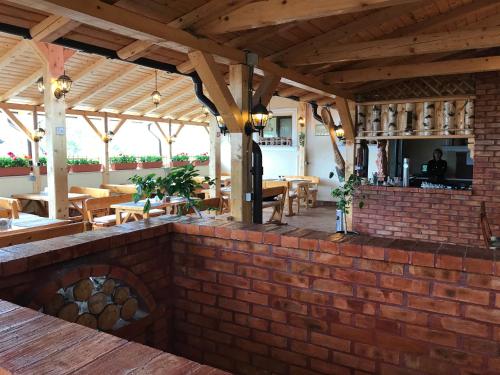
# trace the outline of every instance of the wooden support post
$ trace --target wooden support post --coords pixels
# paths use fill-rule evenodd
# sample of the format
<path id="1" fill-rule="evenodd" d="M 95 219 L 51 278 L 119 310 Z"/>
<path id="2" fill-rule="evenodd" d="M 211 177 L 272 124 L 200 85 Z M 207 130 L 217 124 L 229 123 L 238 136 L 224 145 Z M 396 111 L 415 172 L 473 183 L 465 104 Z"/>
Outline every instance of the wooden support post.
<path id="1" fill-rule="evenodd" d="M 231 151 L 231 214 L 236 221 L 241 221 L 247 223 L 252 223 L 252 206 L 246 195 L 252 191 L 250 170 L 251 164 L 251 159 L 252 137 L 245 134 L 243 130 L 244 125 L 248 117 L 248 97 L 249 93 L 248 88 L 248 66 L 239 64 L 237 65 L 230 65 L 230 90 L 236 104 L 241 111 L 240 122 L 239 124 L 240 132 L 231 131 L 230 135 Z"/>
<path id="2" fill-rule="evenodd" d="M 102 184 L 109 184 L 109 177 L 110 173 L 109 172 L 110 168 L 109 157 L 109 141 L 104 141 L 103 139 L 104 142 L 102 162 L 103 163 Z M 109 126 L 107 113 L 105 113 L 104 120 L 104 135 L 108 135 L 109 130 Z"/>
<path id="3" fill-rule="evenodd" d="M 39 162 L 39 155 L 40 151 L 39 142 L 32 141 L 32 152 L 33 174 L 33 193 L 37 193 L 41 191 L 41 185 L 40 168 L 38 164 Z M 33 129 L 36 131 L 38 128 L 38 114 L 35 106 L 32 113 L 33 122 Z"/>
<path id="4" fill-rule="evenodd" d="M 65 59 L 64 48 L 60 46 L 51 44 L 38 43 L 36 44 L 39 54 L 44 59 L 44 70 L 43 79 L 45 83 L 44 100 L 44 104 L 46 120 L 46 127 L 47 147 L 48 153 L 47 172 L 49 203 L 49 218 L 68 218 L 68 184 L 67 161 L 66 130 L 66 125 L 65 116 L 66 106 L 64 98 L 58 99 L 54 96 L 54 91 L 57 78 L 64 73 L 64 63 Z"/>
<path id="5" fill-rule="evenodd" d="M 220 197 L 221 181 L 221 135 L 219 131 L 217 122 L 214 116 L 210 116 L 210 121 L 209 136 L 210 140 L 209 163 L 209 175 L 211 179 L 215 180 L 215 185 L 211 186 L 211 191 L 210 193 L 211 197 Z"/>
<path id="6" fill-rule="evenodd" d="M 308 107 L 307 103 L 303 103 L 299 103 L 297 117 L 298 115 L 297 121 L 298 139 L 299 144 L 298 165 L 298 175 L 303 176 L 307 174 L 306 167 L 306 139 L 308 118 L 307 113 L 308 115 Z M 302 117 L 303 121 L 303 126 L 302 127 L 298 120 Z"/>

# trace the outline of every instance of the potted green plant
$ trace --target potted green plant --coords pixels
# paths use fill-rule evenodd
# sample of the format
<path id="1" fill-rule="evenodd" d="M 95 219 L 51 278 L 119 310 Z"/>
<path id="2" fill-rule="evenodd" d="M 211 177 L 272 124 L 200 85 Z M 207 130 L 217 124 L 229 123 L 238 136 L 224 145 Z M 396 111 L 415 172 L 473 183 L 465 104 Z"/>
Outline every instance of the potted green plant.
<path id="1" fill-rule="evenodd" d="M 73 158 L 67 160 L 67 163 L 70 168 L 69 171 L 72 173 L 95 172 L 100 172 L 102 167 L 98 160 L 85 158 Z"/>
<path id="2" fill-rule="evenodd" d="M 161 168 L 163 165 L 162 158 L 161 156 L 157 156 L 151 155 L 153 156 L 143 156 L 139 157 L 139 162 L 138 164 L 139 168 L 144 169 L 157 168 Z"/>
<path id="3" fill-rule="evenodd" d="M 209 157 L 208 153 L 202 153 L 204 154 L 196 155 L 194 156 L 194 160 L 193 165 L 196 166 L 207 166 L 209 163 Z"/>
<path id="4" fill-rule="evenodd" d="M 19 158 L 13 152 L 9 152 L 7 157 L 0 157 L 0 177 L 9 176 L 18 176 L 29 175 L 31 170 L 29 162 L 29 158 L 25 157 Z"/>
<path id="5" fill-rule="evenodd" d="M 169 200 L 171 196 L 176 196 L 186 198 L 187 203 L 179 207 L 179 214 L 183 214 L 187 212 L 192 208 L 196 211 L 197 200 L 193 198 L 195 191 L 201 188 L 203 183 L 213 185 L 214 181 L 208 177 L 204 177 L 201 183 L 197 180 L 200 175 L 193 165 L 189 164 L 184 166 L 172 168 L 167 176 L 161 177 L 154 174 L 150 174 L 144 177 L 136 175 L 128 179 L 137 185 L 137 193 L 133 195 L 135 203 L 146 196 L 146 202 L 143 209 L 145 213 L 149 211 L 151 207 L 150 198 L 155 196 L 162 200 Z"/>
<path id="6" fill-rule="evenodd" d="M 46 175 L 47 173 L 47 158 L 44 156 L 43 156 L 39 158 L 38 163 L 41 176 L 42 175 Z"/>
<path id="7" fill-rule="evenodd" d="M 361 178 L 353 173 L 341 186 L 332 190 L 331 194 L 333 197 L 338 199 L 337 204 L 337 224 L 342 224 L 337 226 L 338 231 L 343 232 L 347 235 L 348 234 L 347 223 L 347 216 L 349 213 L 355 196 L 361 183 Z M 359 208 L 363 208 L 364 204 L 363 197 L 359 197 L 361 198 L 358 203 Z M 333 176 L 333 172 L 330 173 L 330 178 L 334 177 Z"/>
<path id="8" fill-rule="evenodd" d="M 184 153 L 179 153 L 181 154 L 174 155 L 172 158 L 171 163 L 171 167 L 179 167 L 184 166 L 189 164 L 189 158 L 188 154 Z"/>
<path id="9" fill-rule="evenodd" d="M 110 166 L 112 170 L 125 170 L 136 169 L 137 167 L 137 163 L 136 158 L 135 156 L 125 155 L 120 155 L 118 156 L 110 157 Z"/>

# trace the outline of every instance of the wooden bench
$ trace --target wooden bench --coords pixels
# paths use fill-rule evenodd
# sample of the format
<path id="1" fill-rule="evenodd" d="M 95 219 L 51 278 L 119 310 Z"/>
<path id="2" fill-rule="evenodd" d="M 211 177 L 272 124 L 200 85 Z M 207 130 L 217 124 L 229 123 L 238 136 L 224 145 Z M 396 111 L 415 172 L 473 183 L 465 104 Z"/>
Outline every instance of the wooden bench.
<path id="1" fill-rule="evenodd" d="M 19 212 L 21 211 L 21 207 L 20 203 L 17 199 L 9 198 L 5 198 L 1 197 L 0 200 L 0 217 L 7 218 L 15 219 L 19 218 Z"/>
<path id="2" fill-rule="evenodd" d="M 136 185 L 132 184 L 127 184 L 123 185 L 117 184 L 101 184 L 100 187 L 102 189 L 108 189 L 111 193 L 116 194 L 132 194 L 137 193 L 137 190 Z"/>
<path id="3" fill-rule="evenodd" d="M 273 211 L 269 220 L 268 219 L 268 223 L 277 223 L 281 225 L 284 208 L 286 195 L 287 191 L 287 187 L 282 185 L 282 186 L 269 187 L 262 190 L 262 196 L 263 200 L 262 207 L 264 208 L 273 207 Z M 274 200 L 265 200 L 265 199 L 274 198 Z"/>
<path id="4" fill-rule="evenodd" d="M 20 233 L 14 233 L 10 235 L 0 236 L 0 248 L 19 244 L 37 241 L 68 235 L 80 233 L 86 230 L 86 223 L 71 223 L 63 225 L 40 229 L 35 227 L 27 229 Z"/>

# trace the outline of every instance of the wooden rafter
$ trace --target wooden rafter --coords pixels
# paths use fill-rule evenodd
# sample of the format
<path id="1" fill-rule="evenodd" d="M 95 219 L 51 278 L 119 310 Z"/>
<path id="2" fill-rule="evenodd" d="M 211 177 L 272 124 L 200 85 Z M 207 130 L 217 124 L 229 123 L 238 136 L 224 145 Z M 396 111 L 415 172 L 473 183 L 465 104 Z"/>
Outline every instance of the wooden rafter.
<path id="1" fill-rule="evenodd" d="M 254 94 L 252 100 L 253 103 L 256 104 L 260 102 L 267 107 L 277 87 L 280 82 L 280 77 L 274 76 L 276 75 L 266 74 L 262 80 L 261 80 L 260 84 Z"/>
<path id="2" fill-rule="evenodd" d="M 383 39 L 372 41 L 340 45 L 336 44 L 327 45 L 317 50 L 310 51 L 305 51 L 300 55 L 290 57 L 287 63 L 302 65 L 327 63 L 343 61 L 371 59 L 426 54 L 484 48 L 497 47 L 500 43 L 500 27 L 492 27 L 490 28 L 437 33 L 431 34 L 426 34 L 396 38 Z"/>
<path id="3" fill-rule="evenodd" d="M 117 51 L 117 55 L 123 60 L 134 61 L 150 52 L 155 45 L 153 42 L 146 40 L 137 40 Z"/>
<path id="4" fill-rule="evenodd" d="M 100 139 L 102 139 L 103 135 L 97 128 L 93 122 L 88 116 L 88 115 L 85 114 L 82 116 L 87 123 L 99 138 Z"/>
<path id="5" fill-rule="evenodd" d="M 212 56 L 204 52 L 198 51 L 189 53 L 189 57 L 195 68 L 205 85 L 211 97 L 226 125 L 230 132 L 235 133 L 242 132 L 242 127 L 243 121 L 241 112 L 225 82 L 224 78 Z"/>
<path id="6" fill-rule="evenodd" d="M 199 38 L 185 31 L 168 26 L 163 23 L 122 8 L 104 3 L 98 0 L 88 0 L 84 2 L 68 0 L 18 0 L 17 4 L 66 17 L 105 30 L 109 30 L 138 40 L 151 40 L 160 46 L 164 44 L 169 48 L 185 53 L 190 50 L 199 50 L 219 56 L 224 62 L 246 63 L 246 52 L 218 43 L 214 40 Z M 349 98 L 350 94 L 337 87 L 325 84 L 313 76 L 304 75 L 296 71 L 284 68 L 265 59 L 259 59 L 258 67 L 264 71 L 282 77 L 290 82 L 310 89 L 332 97 L 336 94 Z"/>
<path id="7" fill-rule="evenodd" d="M 88 65 L 83 68 L 78 72 L 72 76 L 72 79 L 76 82 L 77 82 L 85 77 L 90 74 L 93 74 L 105 65 L 108 60 L 106 58 L 100 57 L 92 63 Z"/>
<path id="8" fill-rule="evenodd" d="M 118 110 L 121 113 L 126 112 L 131 110 L 131 109 L 140 105 L 147 101 L 151 101 L 151 94 L 148 92 L 147 94 L 136 99 L 126 104 Z M 157 88 L 161 94 L 162 93 L 174 87 L 178 84 L 185 82 L 185 77 L 178 77 Z"/>
<path id="9" fill-rule="evenodd" d="M 68 104 L 68 107 L 73 107 L 86 100 L 109 87 L 117 81 L 138 68 L 137 65 L 130 64 L 120 69 L 115 73 L 103 81 L 99 82 L 95 85 L 91 87 L 77 97 L 72 99 Z"/>
<path id="10" fill-rule="evenodd" d="M 104 112 L 91 111 L 71 109 L 67 109 L 66 114 L 70 115 L 94 117 L 103 117 L 108 116 L 109 119 L 113 118 L 113 119 L 137 121 L 152 122 L 157 121 L 161 123 L 162 119 L 157 117 L 144 116 L 124 114 L 119 114 Z M 31 111 L 35 110 L 40 113 L 44 112 L 44 106 L 36 106 L 23 104 L 7 103 L 0 103 L 0 109 L 13 110 Z M 188 121 L 176 119 L 170 119 L 166 120 L 174 124 L 178 124 L 198 126 L 207 126 L 209 125 L 205 122 Z"/>
<path id="11" fill-rule="evenodd" d="M 123 90 L 121 90 L 104 101 L 100 103 L 99 107 L 96 109 L 101 110 L 107 107 L 113 103 L 117 101 L 126 95 L 146 85 L 155 78 L 154 74 L 148 74 L 147 76 L 140 79 Z"/>
<path id="12" fill-rule="evenodd" d="M 411 2 L 407 0 L 397 1 L 399 0 L 366 0 L 362 1 L 342 0 L 330 1 L 332 0 L 269 0 L 263 1 L 253 2 L 236 10 L 223 14 L 215 21 L 208 24 L 200 30 L 206 34 L 219 34 L 244 30 L 285 23 L 356 12 L 383 7 L 391 6 Z"/>
<path id="13" fill-rule="evenodd" d="M 350 112 L 348 100 L 338 97 L 336 99 L 336 108 L 337 108 L 344 132 L 345 139 L 349 141 L 353 141 L 355 136 L 355 132 L 353 120 Z"/>
<path id="14" fill-rule="evenodd" d="M 24 91 L 28 87 L 35 83 L 37 79 L 41 77 L 43 73 L 43 69 L 39 68 L 31 74 L 11 88 L 0 96 L 0 101 L 6 101 L 20 93 Z"/>
<path id="15" fill-rule="evenodd" d="M 80 25 L 80 23 L 71 19 L 61 16 L 51 15 L 39 23 L 33 26 L 30 30 L 30 35 L 34 41 L 43 42 L 52 42 L 63 36 L 74 29 Z"/>
<path id="16" fill-rule="evenodd" d="M 160 117 L 164 118 L 165 117 L 176 118 L 175 114 L 180 112 L 184 110 L 191 103 L 187 102 L 185 102 L 180 104 L 174 103 L 176 104 L 171 104 L 165 108 L 163 108 L 163 110 L 160 115 Z"/>
<path id="17" fill-rule="evenodd" d="M 444 75 L 450 75 L 468 73 L 494 71 L 500 70 L 500 56 L 491 56 L 487 57 L 453 60 L 416 64 L 409 64 L 351 70 L 339 71 L 324 75 L 326 80 L 339 83 L 360 82 L 409 78 Z"/>
<path id="18" fill-rule="evenodd" d="M 115 136 L 120 129 L 126 122 L 127 120 L 126 118 L 122 118 L 112 131 Z"/>

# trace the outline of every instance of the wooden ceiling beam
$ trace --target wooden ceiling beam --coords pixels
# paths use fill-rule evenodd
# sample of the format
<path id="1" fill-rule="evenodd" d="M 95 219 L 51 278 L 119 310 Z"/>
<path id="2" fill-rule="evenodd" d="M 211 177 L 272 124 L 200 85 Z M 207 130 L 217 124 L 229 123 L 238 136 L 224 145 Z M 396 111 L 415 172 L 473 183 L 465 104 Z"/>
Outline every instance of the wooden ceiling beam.
<path id="1" fill-rule="evenodd" d="M 129 120 L 133 121 L 156 122 L 154 121 L 163 122 L 167 122 L 169 120 L 174 124 L 201 126 L 208 126 L 208 122 L 202 122 L 188 121 L 176 119 L 163 119 L 157 117 L 134 115 L 104 112 L 70 109 L 66 109 L 66 115 L 84 116 L 85 115 L 89 117 L 100 117 L 104 118 L 106 116 L 110 119 Z M 5 109 L 12 111 L 19 111 L 19 110 L 31 112 L 35 110 L 40 113 L 44 113 L 44 106 L 36 106 L 24 104 L 8 103 L 0 103 L 0 109 L 4 110 Z"/>
<path id="2" fill-rule="evenodd" d="M 411 2 L 413 0 L 366 0 L 362 1 L 344 0 L 338 0 L 334 1 L 328 0 L 269 0 L 265 1 L 256 1 L 240 8 L 223 14 L 215 21 L 208 24 L 198 31 L 207 34 L 220 34 L 257 28 L 296 21 L 300 21 L 342 14 L 357 12 Z"/>
<path id="3" fill-rule="evenodd" d="M 153 42 L 146 40 L 137 40 L 133 42 L 117 51 L 117 54 L 120 59 L 130 61 L 134 61 L 144 56 L 157 46 Z"/>
<path id="4" fill-rule="evenodd" d="M 9 65 L 12 62 L 23 52 L 24 52 L 27 47 L 29 43 L 25 40 L 20 40 L 16 45 L 11 48 L 1 56 L 0 57 L 0 69 L 2 69 Z"/>
<path id="5" fill-rule="evenodd" d="M 107 59 L 103 57 L 98 57 L 97 60 L 90 64 L 86 66 L 81 70 L 72 76 L 73 81 L 77 82 L 85 77 L 89 74 L 95 74 L 95 72 L 105 65 L 105 64 L 108 60 Z"/>
<path id="6" fill-rule="evenodd" d="M 253 96 L 252 103 L 255 105 L 260 102 L 265 106 L 268 105 L 280 82 L 280 77 L 273 75 L 269 74 L 265 74 Z"/>
<path id="7" fill-rule="evenodd" d="M 165 107 L 160 115 L 161 118 L 168 117 L 172 118 L 176 118 L 175 114 L 180 112 L 184 110 L 190 102 L 186 102 L 179 104 L 172 104 L 172 100 L 169 105 Z"/>
<path id="8" fill-rule="evenodd" d="M 286 63 L 296 65 L 304 65 L 328 63 L 344 61 L 361 60 L 405 56 L 416 56 L 416 55 L 495 47 L 500 45 L 500 27 L 492 27 L 490 28 L 445 32 L 376 40 L 367 42 L 353 43 L 340 45 L 336 44 L 325 46 L 317 50 L 304 51 L 301 55 L 297 55 L 290 58 Z"/>
<path id="9" fill-rule="evenodd" d="M 68 103 L 68 107 L 71 108 L 88 99 L 107 88 L 118 80 L 124 77 L 128 74 L 137 69 L 139 69 L 137 65 L 130 64 L 120 69 L 116 72 L 103 81 L 99 82 L 95 85 L 91 87 L 77 97 L 72 99 Z"/>
<path id="10" fill-rule="evenodd" d="M 29 129 L 19 120 L 15 114 L 11 112 L 11 110 L 5 107 L 2 107 L 2 110 L 9 119 L 24 133 L 29 140 L 33 141 L 33 135 L 30 129 Z M 29 107 L 33 108 L 32 106 Z"/>
<path id="11" fill-rule="evenodd" d="M 233 47 L 223 45 L 213 40 L 197 37 L 187 32 L 167 25 L 163 23 L 114 5 L 109 5 L 98 0 L 77 1 L 67 0 L 18 0 L 15 4 L 70 18 L 74 20 L 100 29 L 109 31 L 140 40 L 150 40 L 157 44 L 166 46 L 184 53 L 194 50 L 198 50 L 213 54 L 221 58 L 223 62 L 246 63 L 246 53 Z M 289 81 L 301 86 L 328 96 L 340 95 L 350 97 L 351 95 L 337 87 L 325 84 L 315 77 L 303 75 L 296 71 L 284 68 L 265 59 L 259 59 L 257 66 L 266 72 L 283 77 Z M 377 2 L 386 4 L 406 2 L 408 0 L 365 0 L 371 3 Z M 313 9 L 317 8 L 316 1 L 326 2 L 330 4 L 335 3 L 328 0 L 315 0 Z"/>
<path id="12" fill-rule="evenodd" d="M 12 98 L 18 94 L 22 92 L 37 81 L 37 79 L 41 77 L 43 73 L 43 68 L 39 68 L 31 74 L 4 93 L 0 97 L 0 101 L 3 102 L 8 100 Z"/>
<path id="13" fill-rule="evenodd" d="M 243 130 L 243 119 L 242 114 L 231 93 L 226 84 L 225 80 L 214 59 L 210 54 L 201 51 L 189 52 L 189 58 L 210 94 L 211 98 L 224 121 L 228 129 L 232 133 L 241 133 Z"/>
<path id="14" fill-rule="evenodd" d="M 141 88 L 146 85 L 155 78 L 155 75 L 150 73 L 145 77 L 140 79 L 133 84 L 129 86 L 125 89 L 120 91 L 116 94 L 101 102 L 97 110 L 101 110 L 107 107 L 125 96 L 130 93 L 136 90 Z"/>
<path id="15" fill-rule="evenodd" d="M 147 101 L 151 101 L 151 93 L 148 92 L 147 95 L 142 96 L 128 103 L 119 109 L 120 113 L 126 112 L 131 110 L 131 109 L 140 105 Z M 160 93 L 164 92 L 177 85 L 185 81 L 185 77 L 180 76 L 174 79 L 159 87 L 158 90 Z"/>
<path id="16" fill-rule="evenodd" d="M 354 141 L 355 135 L 355 130 L 353 121 L 349 107 L 349 104 L 347 100 L 343 98 L 337 97 L 336 100 L 336 107 L 341 121 L 345 139 L 349 141 Z"/>
<path id="17" fill-rule="evenodd" d="M 483 72 L 500 70 L 500 56 L 487 56 L 489 57 L 472 58 L 468 59 L 450 60 L 435 62 L 415 64 L 408 64 L 380 67 L 361 69 L 338 71 L 324 75 L 326 81 L 338 83 L 345 83 L 362 82 L 380 80 L 405 79 L 411 78 L 433 76 Z"/>
<path id="18" fill-rule="evenodd" d="M 45 42 L 50 43 L 65 35 L 80 25 L 80 23 L 71 19 L 64 17 L 55 15 L 51 15 L 37 24 L 30 28 L 30 33 L 32 40 L 40 42 Z"/>

